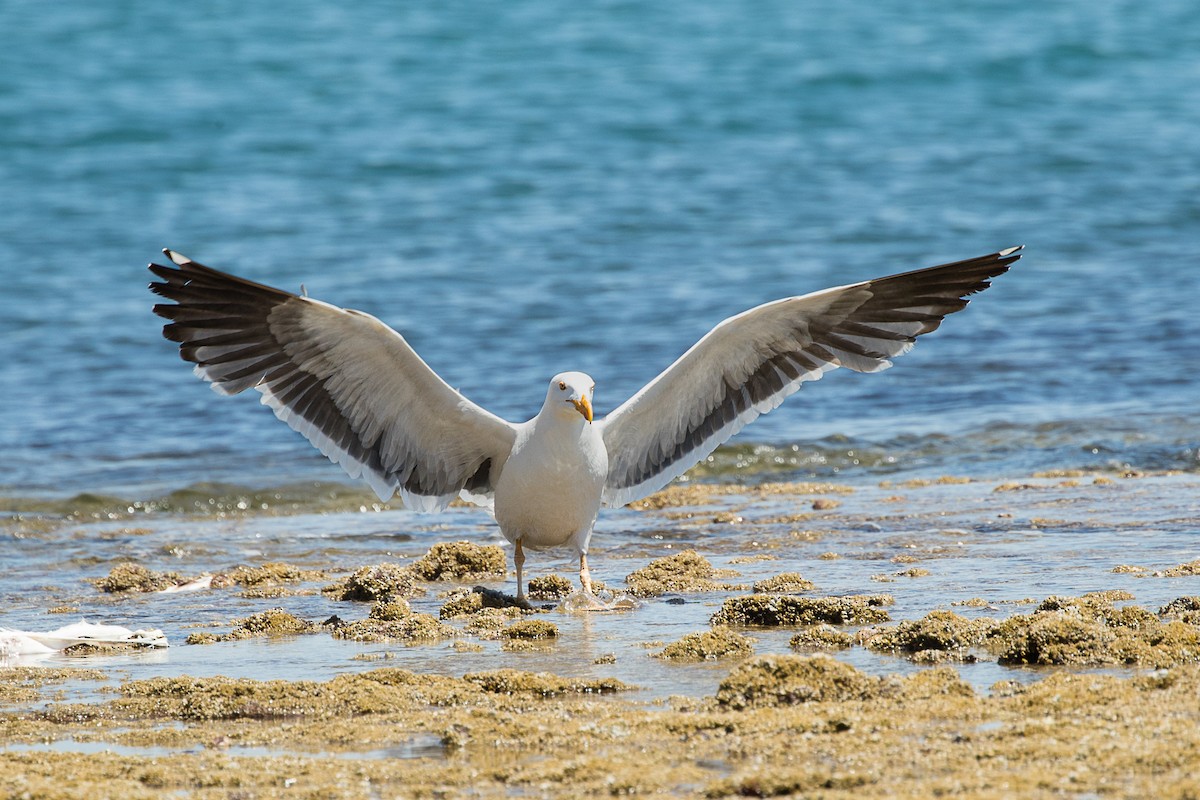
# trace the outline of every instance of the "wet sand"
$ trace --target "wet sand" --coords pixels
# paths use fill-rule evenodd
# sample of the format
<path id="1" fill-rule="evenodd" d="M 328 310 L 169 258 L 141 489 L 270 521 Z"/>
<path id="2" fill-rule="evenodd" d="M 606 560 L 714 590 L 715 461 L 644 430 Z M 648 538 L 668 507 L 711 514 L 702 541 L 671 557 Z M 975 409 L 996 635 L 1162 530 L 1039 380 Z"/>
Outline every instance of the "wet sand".
<path id="1" fill-rule="evenodd" d="M 753 487 L 682 485 L 605 519 L 596 535 L 592 567 L 610 592 L 637 602 L 630 611 L 576 612 L 555 572 L 570 576 L 566 554 L 532 554 L 530 565 L 544 592 L 528 611 L 505 602 L 500 550 L 471 512 L 454 510 L 417 531 L 406 514 L 330 511 L 278 516 L 221 514 L 38 513 L 7 519 L 5 533 L 40 554 L 14 571 L 42 577 L 0 624 L 29 629 L 55 628 L 64 614 L 162 626 L 173 644 L 166 654 L 86 651 L 0 667 L 0 788 L 5 796 L 246 797 L 738 796 L 1197 797 L 1200 789 L 1200 574 L 1195 475 L 1044 474 L 1000 481 L 947 478 L 864 485 L 765 484 Z M 182 594 L 151 593 L 204 571 L 216 572 L 212 589 Z M 54 580 L 66 565 L 75 565 L 75 581 Z"/>

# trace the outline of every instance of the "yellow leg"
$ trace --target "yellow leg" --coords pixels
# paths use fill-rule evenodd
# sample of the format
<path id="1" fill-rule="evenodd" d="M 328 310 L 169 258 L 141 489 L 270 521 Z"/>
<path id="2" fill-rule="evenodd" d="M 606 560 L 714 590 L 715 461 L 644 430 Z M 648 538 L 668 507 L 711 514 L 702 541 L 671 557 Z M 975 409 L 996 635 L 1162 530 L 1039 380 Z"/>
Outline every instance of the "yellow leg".
<path id="1" fill-rule="evenodd" d="M 588 567 L 586 553 L 580 553 L 580 580 L 584 592 L 589 595 L 593 594 L 590 573 Z"/>
<path id="2" fill-rule="evenodd" d="M 523 581 L 523 565 L 525 561 L 521 540 L 518 538 L 515 542 L 514 563 L 516 571 L 518 589 L 517 596 L 518 601 L 525 600 Z"/>

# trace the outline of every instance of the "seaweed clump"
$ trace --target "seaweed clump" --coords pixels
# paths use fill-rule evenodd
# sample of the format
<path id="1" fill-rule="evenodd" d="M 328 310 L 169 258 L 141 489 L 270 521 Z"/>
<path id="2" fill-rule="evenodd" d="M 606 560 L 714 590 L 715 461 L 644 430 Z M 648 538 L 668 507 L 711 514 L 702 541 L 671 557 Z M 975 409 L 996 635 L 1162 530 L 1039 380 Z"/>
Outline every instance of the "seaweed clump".
<path id="1" fill-rule="evenodd" d="M 238 585 L 249 588 L 257 588 L 285 584 L 328 579 L 326 571 L 305 569 L 294 565 L 281 562 L 267 562 L 255 567 L 240 565 L 229 571 L 215 575 L 212 580 L 212 588 L 221 588 L 233 585 Z"/>
<path id="2" fill-rule="evenodd" d="M 514 696 L 555 697 L 573 694 L 609 694 L 634 688 L 614 678 L 605 678 L 589 680 L 564 678 L 550 673 L 533 673 L 510 669 L 498 670 L 464 675 L 463 680 L 477 686 L 485 693 Z"/>
<path id="3" fill-rule="evenodd" d="M 323 625 L 300 619 L 278 607 L 236 621 L 234 629 L 229 634 L 193 633 L 186 638 L 186 644 L 209 644 L 226 641 L 233 641 L 262 636 L 284 636 L 316 633 L 323 630 Z"/>
<path id="4" fill-rule="evenodd" d="M 810 702 L 866 700 L 880 696 L 884 682 L 823 654 L 810 656 L 778 655 L 759 657 L 739 664 L 720 685 L 716 697 L 718 705 L 735 711 L 750 708 L 793 705 Z"/>
<path id="5" fill-rule="evenodd" d="M 716 582 L 717 571 L 708 560 L 693 550 L 687 550 L 673 555 L 653 560 L 646 566 L 635 571 L 625 578 L 631 594 L 637 597 L 655 597 L 671 592 L 707 592 L 741 588 L 735 585 Z"/>
<path id="6" fill-rule="evenodd" d="M 489 576 L 504 576 L 506 572 L 504 551 L 497 545 L 481 546 L 467 541 L 435 544 L 428 552 L 412 565 L 414 572 L 425 581 L 456 580 Z"/>
<path id="7" fill-rule="evenodd" d="M 932 611 L 921 619 L 905 621 L 896 626 L 876 632 L 864 641 L 871 650 L 900 652 L 917 661 L 932 662 L 946 660 L 952 658 L 963 661 L 975 660 L 969 650 L 981 645 L 995 624 L 989 620 L 972 620 L 949 611 Z"/>
<path id="8" fill-rule="evenodd" d="M 757 594 L 789 594 L 810 591 L 816 588 L 815 584 L 796 573 L 784 573 L 753 583 L 753 591 Z"/>
<path id="9" fill-rule="evenodd" d="M 528 582 L 528 597 L 537 600 L 558 600 L 570 595 L 574 589 L 572 582 L 558 575 L 547 575 L 533 578 Z"/>
<path id="10" fill-rule="evenodd" d="M 1117 608 L 1100 596 L 1076 598 L 1051 596 L 1031 614 L 1015 616 L 998 623 L 989 633 L 984 646 L 997 655 L 1000 664 L 1071 665 L 1102 665 L 1119 664 L 1161 668 L 1200 661 L 1200 628 L 1181 620 L 1163 622 L 1151 612 L 1136 606 Z"/>
<path id="11" fill-rule="evenodd" d="M 377 565 L 362 567 L 346 578 L 323 588 L 323 593 L 337 600 L 373 601 L 415 597 L 424 594 L 425 590 L 416 583 L 416 577 L 412 568 L 404 567 L 394 563 L 382 563 Z"/>
<path id="12" fill-rule="evenodd" d="M 96 579 L 92 582 L 102 591 L 108 593 L 157 592 L 185 582 L 187 579 L 175 572 L 156 572 L 134 562 L 124 562 L 115 566 L 105 578 Z"/>
<path id="13" fill-rule="evenodd" d="M 730 657 L 743 657 L 751 654 L 753 650 L 750 639 L 743 635 L 725 628 L 718 628 L 711 631 L 689 634 L 664 648 L 661 652 L 654 654 L 656 658 L 667 660 L 695 662 Z"/>
<path id="14" fill-rule="evenodd" d="M 851 648 L 854 642 L 854 636 L 844 631 L 840 631 L 827 624 L 821 624 L 804 628 L 793 636 L 789 642 L 790 647 L 797 650 L 837 650 Z"/>
<path id="15" fill-rule="evenodd" d="M 408 614 L 390 618 L 377 618 L 373 616 L 345 624 L 336 628 L 332 633 L 335 638 L 366 642 L 385 642 L 398 641 L 410 643 L 439 641 L 457 635 L 455 629 L 441 622 L 430 614 L 418 613 Z"/>
<path id="16" fill-rule="evenodd" d="M 757 594 L 726 599 L 722 607 L 710 620 L 711 625 L 745 625 L 793 627 L 825 623 L 837 625 L 871 624 L 891 620 L 884 607 L 895 602 L 891 595 L 854 595 L 838 597 L 807 598 L 784 595 L 768 595 Z"/>

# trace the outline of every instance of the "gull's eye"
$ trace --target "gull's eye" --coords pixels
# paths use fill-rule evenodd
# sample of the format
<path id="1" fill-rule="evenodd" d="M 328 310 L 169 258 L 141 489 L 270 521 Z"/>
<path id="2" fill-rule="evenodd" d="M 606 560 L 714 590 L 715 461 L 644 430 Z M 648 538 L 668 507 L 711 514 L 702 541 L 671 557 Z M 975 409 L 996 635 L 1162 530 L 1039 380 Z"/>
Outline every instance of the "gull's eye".
<path id="1" fill-rule="evenodd" d="M 559 387 L 560 391 L 564 391 L 567 389 L 567 385 L 564 381 L 560 381 L 558 384 L 558 389 Z"/>

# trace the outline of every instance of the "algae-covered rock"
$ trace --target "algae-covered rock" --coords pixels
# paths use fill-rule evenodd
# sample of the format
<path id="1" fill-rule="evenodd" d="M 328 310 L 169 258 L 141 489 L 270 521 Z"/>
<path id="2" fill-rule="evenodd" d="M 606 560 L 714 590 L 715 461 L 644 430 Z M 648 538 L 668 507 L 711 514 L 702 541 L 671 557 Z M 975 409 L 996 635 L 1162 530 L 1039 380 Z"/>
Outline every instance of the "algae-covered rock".
<path id="1" fill-rule="evenodd" d="M 782 706 L 811 702 L 857 700 L 872 699 L 880 694 L 882 682 L 828 656 L 819 654 L 811 656 L 779 655 L 758 657 L 739 664 L 720 685 L 715 699 L 720 706 L 736 710 L 759 707 Z"/>
<path id="2" fill-rule="evenodd" d="M 498 670 L 464 675 L 463 680 L 476 685 L 489 694 L 518 695 L 541 697 L 553 697 L 571 694 L 606 694 L 628 690 L 632 687 L 616 679 L 608 678 L 588 680 L 564 678 L 550 673 L 533 673 L 510 669 Z"/>
<path id="3" fill-rule="evenodd" d="M 496 639 L 502 636 L 502 630 L 513 620 L 523 616 L 522 610 L 516 607 L 504 608 L 497 608 L 485 607 L 470 616 L 466 626 L 467 632 L 485 639 Z"/>
<path id="4" fill-rule="evenodd" d="M 283 636 L 316 633 L 324 629 L 321 625 L 298 618 L 280 608 L 274 608 L 236 621 L 234 629 L 229 634 L 193 633 L 186 638 L 186 644 L 209 644 L 226 641 L 233 641 L 262 636 Z"/>
<path id="5" fill-rule="evenodd" d="M 369 618 L 348 623 L 335 629 L 332 633 L 335 638 L 367 642 L 432 642 L 454 637 L 458 632 L 431 615 L 420 613 L 410 613 L 409 615 L 393 619 Z"/>
<path id="6" fill-rule="evenodd" d="M 528 596 L 535 600 L 558 600 L 568 596 L 575 590 L 572 582 L 558 575 L 547 575 L 533 578 L 528 582 Z"/>
<path id="7" fill-rule="evenodd" d="M 133 562 L 125 562 L 115 566 L 107 577 L 94 580 L 93 583 L 102 591 L 109 593 L 146 592 L 156 592 L 186 582 L 186 578 L 174 572 L 160 573 Z"/>
<path id="8" fill-rule="evenodd" d="M 214 575 L 211 584 L 213 588 L 221 588 L 234 585 L 248 587 L 259 587 L 327 579 L 329 574 L 321 570 L 312 570 L 281 562 L 268 562 L 256 567 L 248 566 L 239 566 L 229 571 Z"/>
<path id="9" fill-rule="evenodd" d="M 420 578 L 427 581 L 456 580 L 489 576 L 504 576 L 506 572 L 504 551 L 501 547 L 494 545 L 481 546 L 470 542 L 436 543 L 428 552 L 413 564 L 413 569 Z"/>
<path id="10" fill-rule="evenodd" d="M 896 651 L 911 654 L 924 654 L 921 660 L 928 662 L 940 659 L 929 655 L 929 651 L 942 651 L 964 659 L 969 648 L 980 646 L 995 623 L 988 620 L 972 620 L 948 611 L 933 611 L 921 619 L 905 621 L 894 627 L 886 628 L 876 632 L 865 641 L 866 647 L 878 651 Z"/>
<path id="11" fill-rule="evenodd" d="M 438 617 L 444 620 L 473 615 L 483 609 L 482 597 L 479 593 L 471 592 L 459 592 L 451 595 L 439 610 Z"/>
<path id="12" fill-rule="evenodd" d="M 369 618 L 382 621 L 396 621 L 409 617 L 413 613 L 409 604 L 406 600 L 398 598 L 377 601 L 369 612 Z"/>
<path id="13" fill-rule="evenodd" d="M 1095 598 L 1049 597 L 1032 614 L 1015 616 L 998 623 L 988 634 L 985 645 L 1004 664 L 1047 664 L 1092 665 L 1123 664 L 1159 668 L 1200 661 L 1200 629 L 1180 619 L 1163 624 L 1154 614 L 1137 606 L 1115 607 L 1103 600 Z"/>
<path id="14" fill-rule="evenodd" d="M 559 634 L 557 627 L 553 624 L 542 620 L 528 619 L 521 619 L 503 629 L 502 634 L 506 639 L 539 640 L 557 638 Z"/>
<path id="15" fill-rule="evenodd" d="M 789 642 L 790 647 L 797 650 L 837 650 L 850 648 L 854 642 L 854 636 L 846 632 L 838 630 L 827 624 L 820 624 L 802 629 L 791 638 Z"/>
<path id="16" fill-rule="evenodd" d="M 717 572 L 708 560 L 693 550 L 688 550 L 669 556 L 653 560 L 646 566 L 631 573 L 625 578 L 631 594 L 638 597 L 654 597 L 670 592 L 704 592 L 734 589 L 739 587 L 714 581 Z"/>
<path id="17" fill-rule="evenodd" d="M 1167 604 L 1161 607 L 1157 613 L 1161 616 L 1182 616 L 1192 612 L 1200 611 L 1200 596 L 1183 596 L 1174 599 Z"/>
<path id="18" fill-rule="evenodd" d="M 743 635 L 725 628 L 718 628 L 713 630 L 690 634 L 671 644 L 655 655 L 659 659 L 679 661 L 702 661 L 730 657 L 741 657 L 749 655 L 753 652 L 751 640 Z"/>
<path id="19" fill-rule="evenodd" d="M 1159 571 L 1153 572 L 1153 577 L 1187 577 L 1200 575 L 1200 558 L 1189 562 L 1183 563 L 1174 567 Z"/>
<path id="20" fill-rule="evenodd" d="M 218 676 L 206 678 L 180 677 L 162 677 L 128 682 L 120 687 L 122 697 L 113 704 L 119 712 L 144 716 L 199 721 L 203 720 L 262 719 L 301 716 L 313 718 L 390 713 L 408 706 L 451 705 L 481 697 L 477 686 L 455 678 L 415 674 L 401 669 L 385 668 L 368 672 L 338 676 L 326 682 L 236 679 Z"/>
<path id="21" fill-rule="evenodd" d="M 815 584 L 796 573 L 784 573 L 753 583 L 753 591 L 757 594 L 790 594 L 810 591 L 816 588 Z"/>
<path id="22" fill-rule="evenodd" d="M 858 595 L 812 598 L 781 595 L 756 595 L 728 598 L 709 622 L 713 625 L 749 625 L 794 627 L 823 623 L 843 625 L 871 624 L 890 620 L 890 615 L 881 607 L 894 603 L 890 595 Z"/>
<path id="23" fill-rule="evenodd" d="M 339 600 L 374 601 L 396 598 L 410 598 L 424 594 L 425 590 L 416 583 L 416 576 L 412 568 L 393 563 L 382 563 L 377 565 L 362 567 L 346 578 L 324 588 L 322 593 Z"/>

